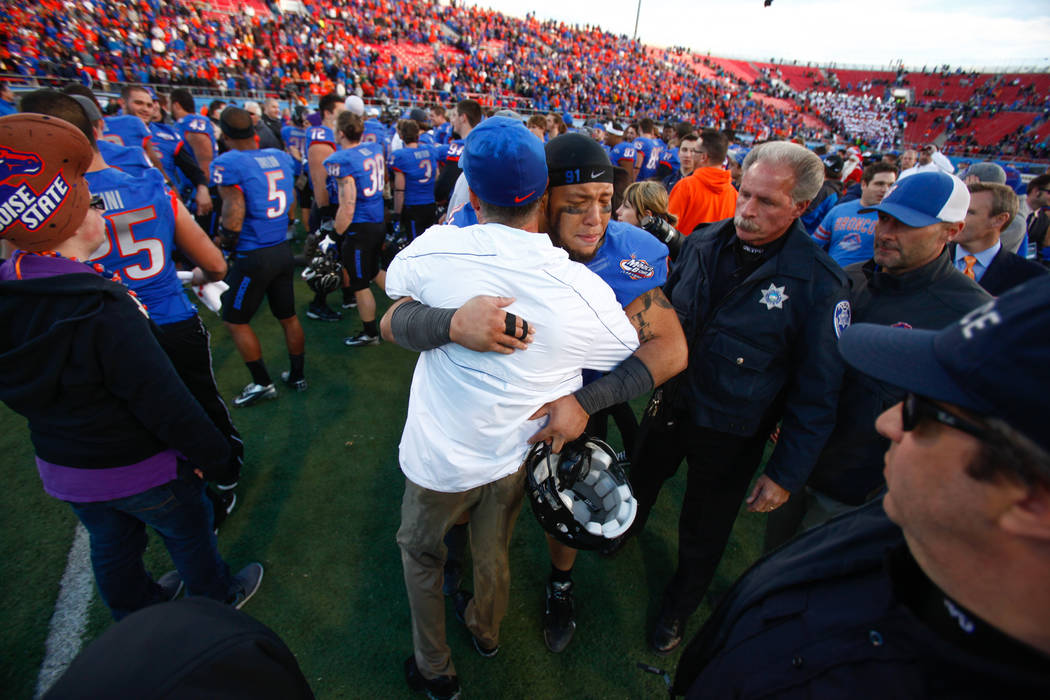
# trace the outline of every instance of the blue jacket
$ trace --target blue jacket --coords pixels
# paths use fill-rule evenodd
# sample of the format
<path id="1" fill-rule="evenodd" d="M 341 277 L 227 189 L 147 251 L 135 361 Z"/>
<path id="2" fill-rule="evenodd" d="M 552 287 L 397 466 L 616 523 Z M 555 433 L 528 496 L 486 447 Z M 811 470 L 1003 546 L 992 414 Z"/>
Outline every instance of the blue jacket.
<path id="1" fill-rule="evenodd" d="M 886 517 L 881 498 L 803 534 L 759 561 L 733 585 L 721 604 L 682 654 L 671 695 L 696 700 L 711 698 L 781 698 L 883 700 L 887 698 L 953 700 L 964 698 L 1037 698 L 1050 694 L 1050 678 L 1043 656 L 994 630 L 1000 658 L 991 658 L 943 630 L 946 621 L 935 627 L 917 616 L 905 600 L 918 587 L 923 576 L 904 546 L 901 530 Z"/>
<path id="2" fill-rule="evenodd" d="M 689 345 L 689 363 L 677 392 L 676 414 L 696 425 L 739 436 L 755 435 L 783 419 L 781 436 L 764 473 L 777 484 L 793 493 L 804 484 L 833 427 L 843 364 L 837 349 L 837 336 L 849 324 L 850 312 L 846 274 L 811 238 L 797 219 L 785 235 L 784 247 L 713 307 L 710 298 L 719 253 L 736 233 L 732 218 L 705 227 L 688 236 L 664 289 L 679 317 Z"/>

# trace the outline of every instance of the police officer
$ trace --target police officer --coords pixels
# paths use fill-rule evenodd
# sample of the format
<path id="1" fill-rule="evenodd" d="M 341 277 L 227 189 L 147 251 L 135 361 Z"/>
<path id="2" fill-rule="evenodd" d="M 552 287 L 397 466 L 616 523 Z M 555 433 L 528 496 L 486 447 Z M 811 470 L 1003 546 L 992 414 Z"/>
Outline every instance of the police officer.
<path id="1" fill-rule="evenodd" d="M 806 533 L 755 566 L 727 594 L 721 607 L 683 654 L 673 691 L 694 700 L 731 697 L 884 698 L 1032 698 L 1050 695 L 1050 599 L 1045 586 L 1050 574 L 1050 438 L 1045 426 L 1046 395 L 1050 387 L 1050 279 L 1043 277 L 1014 289 L 939 331 L 860 323 L 844 332 L 839 347 L 848 364 L 876 380 L 906 389 L 906 397 L 877 418 L 876 429 L 891 442 L 885 458 L 886 496 Z"/>
<path id="2" fill-rule="evenodd" d="M 846 274 L 811 241 L 798 219 L 822 185 L 824 168 L 819 158 L 803 147 L 782 141 L 758 145 L 745 159 L 734 219 L 710 224 L 688 238 L 664 289 L 681 321 L 689 347 L 689 365 L 674 384 L 654 393 L 642 430 L 644 437 L 630 477 L 640 507 L 633 532 L 640 533 L 663 483 L 686 457 L 688 480 L 679 527 L 679 565 L 665 592 L 661 612 L 649 640 L 654 651 L 667 654 L 679 644 L 685 622 L 702 600 L 721 557 L 738 510 L 761 458 L 769 434 L 779 420 L 784 423 L 777 447 L 746 501 L 752 512 L 771 512 L 802 486 L 834 423 L 837 391 L 843 369 L 835 345 L 836 337 L 850 322 Z"/>

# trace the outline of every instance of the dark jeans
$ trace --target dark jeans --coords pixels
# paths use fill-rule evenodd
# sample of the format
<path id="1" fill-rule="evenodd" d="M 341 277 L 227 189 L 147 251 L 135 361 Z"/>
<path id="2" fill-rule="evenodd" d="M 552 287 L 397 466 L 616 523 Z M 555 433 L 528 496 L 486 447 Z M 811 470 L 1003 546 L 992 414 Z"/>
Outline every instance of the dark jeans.
<path id="1" fill-rule="evenodd" d="M 218 553 L 212 527 L 212 509 L 204 494 L 204 482 L 194 477 L 177 479 L 135 495 L 110 501 L 69 504 L 89 533 L 92 565 L 97 586 L 114 619 L 118 620 L 139 609 L 163 600 L 162 591 L 145 569 L 143 557 L 147 542 L 146 524 L 160 534 L 173 561 L 186 586 L 187 595 L 202 595 L 224 603 L 229 598 L 233 584 L 228 566 Z"/>
<path id="2" fill-rule="evenodd" d="M 694 612 L 705 595 L 723 554 L 738 512 L 763 453 L 767 433 L 749 437 L 736 436 L 693 425 L 687 420 L 679 419 L 671 428 L 653 425 L 647 432 L 643 427 L 644 441 L 639 447 L 639 457 L 631 470 L 631 485 L 639 505 L 632 533 L 640 534 L 665 480 L 674 475 L 683 458 L 687 461 L 687 484 L 679 521 L 678 566 L 664 594 L 663 613 L 685 619 Z"/>
<path id="3" fill-rule="evenodd" d="M 244 448 L 242 439 L 233 423 L 228 409 L 217 387 L 213 373 L 209 332 L 197 315 L 187 320 L 158 326 L 160 332 L 158 340 L 184 383 L 218 429 L 226 436 L 239 469 L 243 461 Z"/>

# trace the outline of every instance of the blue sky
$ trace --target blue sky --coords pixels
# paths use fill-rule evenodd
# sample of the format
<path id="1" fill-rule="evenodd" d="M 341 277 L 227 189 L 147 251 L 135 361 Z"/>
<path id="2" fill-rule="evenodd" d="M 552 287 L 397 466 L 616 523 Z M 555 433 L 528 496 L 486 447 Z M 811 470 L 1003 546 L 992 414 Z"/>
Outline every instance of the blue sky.
<path id="1" fill-rule="evenodd" d="M 644 42 L 657 45 L 683 45 L 703 53 L 767 60 L 771 58 L 841 64 L 886 65 L 899 59 L 912 68 L 945 64 L 967 67 L 1036 66 L 1050 71 L 1050 2 L 1043 0 L 776 0 L 767 9 L 761 0 L 643 0 L 638 32 Z M 634 29 L 637 0 L 566 1 L 562 0 L 482 0 L 472 3 L 519 16 L 532 9 L 542 18 L 550 17 L 571 23 L 597 24 L 606 30 L 631 35 Z"/>

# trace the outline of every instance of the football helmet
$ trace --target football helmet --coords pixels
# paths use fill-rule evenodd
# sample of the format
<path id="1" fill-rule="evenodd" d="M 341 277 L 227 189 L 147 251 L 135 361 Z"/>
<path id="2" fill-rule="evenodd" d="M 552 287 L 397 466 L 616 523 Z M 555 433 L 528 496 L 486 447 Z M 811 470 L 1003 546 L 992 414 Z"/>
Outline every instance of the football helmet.
<path id="1" fill-rule="evenodd" d="M 307 267 L 302 271 L 301 276 L 307 283 L 311 290 L 321 294 L 333 292 L 342 285 L 342 266 L 338 258 L 320 253 L 315 255 Z"/>
<path id="2" fill-rule="evenodd" d="M 531 448 L 526 458 L 526 491 L 534 514 L 544 529 L 561 542 L 577 549 L 591 550 L 601 548 L 626 533 L 637 513 L 637 502 L 626 479 L 622 466 L 612 448 L 603 441 L 585 435 L 564 446 L 560 455 L 552 453 L 548 444 L 538 443 Z"/>

